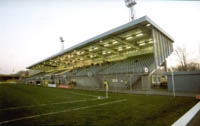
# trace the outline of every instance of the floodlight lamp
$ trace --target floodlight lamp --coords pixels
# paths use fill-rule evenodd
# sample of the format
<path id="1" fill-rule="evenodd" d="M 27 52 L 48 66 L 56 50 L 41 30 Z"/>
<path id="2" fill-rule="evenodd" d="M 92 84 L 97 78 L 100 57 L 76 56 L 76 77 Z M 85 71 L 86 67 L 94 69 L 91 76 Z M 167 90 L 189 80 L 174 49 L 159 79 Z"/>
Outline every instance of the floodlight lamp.
<path id="1" fill-rule="evenodd" d="M 125 3 L 128 8 L 134 7 L 133 6 L 136 4 L 135 0 L 125 0 Z"/>
<path id="2" fill-rule="evenodd" d="M 64 41 L 63 37 L 60 37 L 60 41 L 63 42 L 64 42 Z"/>

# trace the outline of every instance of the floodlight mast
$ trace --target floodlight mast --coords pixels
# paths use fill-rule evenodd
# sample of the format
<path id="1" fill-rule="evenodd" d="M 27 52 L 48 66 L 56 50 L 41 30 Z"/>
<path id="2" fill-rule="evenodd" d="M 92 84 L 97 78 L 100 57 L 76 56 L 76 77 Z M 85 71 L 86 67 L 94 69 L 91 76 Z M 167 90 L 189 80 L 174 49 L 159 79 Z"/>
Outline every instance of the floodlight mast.
<path id="1" fill-rule="evenodd" d="M 61 51 L 65 50 L 64 49 L 64 41 L 63 37 L 60 37 L 61 47 Z"/>
<path id="2" fill-rule="evenodd" d="M 136 6 L 136 1 L 134 0 L 125 0 L 125 3 L 128 8 L 129 8 L 130 12 L 130 21 L 133 21 L 135 19 L 134 8 L 135 4 Z"/>

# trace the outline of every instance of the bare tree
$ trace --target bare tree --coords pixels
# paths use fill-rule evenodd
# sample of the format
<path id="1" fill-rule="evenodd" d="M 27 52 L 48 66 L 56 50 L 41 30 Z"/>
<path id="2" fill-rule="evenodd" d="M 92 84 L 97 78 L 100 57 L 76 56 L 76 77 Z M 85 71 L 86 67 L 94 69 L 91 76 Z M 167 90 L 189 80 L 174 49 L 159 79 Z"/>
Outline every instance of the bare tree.
<path id="1" fill-rule="evenodd" d="M 172 68 L 176 71 L 189 71 L 200 70 L 200 63 L 195 62 L 190 59 L 189 61 L 189 57 L 190 58 L 192 54 L 190 56 L 185 47 L 177 47 L 175 50 L 175 54 L 178 58 L 179 65 L 175 68 Z"/>
<path id="2" fill-rule="evenodd" d="M 188 64 L 188 60 L 187 62 L 188 58 L 187 60 L 188 55 L 186 51 L 186 50 L 185 46 L 184 48 L 178 47 L 179 48 L 175 49 L 175 55 L 177 55 L 178 59 L 178 60 L 180 64 L 178 67 L 179 70 L 182 71 L 187 71 Z"/>
<path id="3" fill-rule="evenodd" d="M 191 62 L 188 66 L 187 70 L 188 69 L 190 71 L 200 70 L 200 63 Z"/>

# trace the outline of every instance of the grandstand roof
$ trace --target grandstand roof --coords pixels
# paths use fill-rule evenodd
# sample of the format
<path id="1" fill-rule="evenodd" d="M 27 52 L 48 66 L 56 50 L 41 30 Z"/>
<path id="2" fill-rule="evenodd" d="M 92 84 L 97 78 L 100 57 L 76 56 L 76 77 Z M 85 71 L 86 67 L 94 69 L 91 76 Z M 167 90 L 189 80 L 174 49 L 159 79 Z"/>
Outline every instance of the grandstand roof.
<path id="1" fill-rule="evenodd" d="M 173 38 L 169 35 L 157 25 L 149 18 L 146 16 L 143 17 L 128 23 L 111 30 L 104 33 L 82 42 L 72 47 L 58 53 L 41 61 L 30 66 L 27 68 L 30 69 L 41 70 L 47 72 L 54 72 L 66 70 L 67 71 L 78 68 L 98 64 L 102 64 L 106 62 L 113 62 L 126 59 L 135 56 L 146 54 L 153 53 L 153 44 L 152 29 L 155 28 L 158 30 L 169 39 L 173 42 Z"/>

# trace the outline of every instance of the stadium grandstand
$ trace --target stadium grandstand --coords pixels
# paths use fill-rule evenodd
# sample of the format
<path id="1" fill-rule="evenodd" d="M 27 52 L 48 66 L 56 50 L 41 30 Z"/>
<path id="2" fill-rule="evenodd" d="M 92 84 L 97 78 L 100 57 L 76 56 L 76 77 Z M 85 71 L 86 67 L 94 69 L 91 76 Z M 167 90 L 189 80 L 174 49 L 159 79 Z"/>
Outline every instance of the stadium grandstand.
<path id="1" fill-rule="evenodd" d="M 173 51 L 173 38 L 169 35 L 148 17 L 144 16 L 135 20 L 87 40 L 70 48 L 64 50 L 56 54 L 30 66 L 26 69 L 41 71 L 40 73 L 28 77 L 23 80 L 29 84 L 37 84 L 41 85 L 48 86 L 48 84 L 55 84 L 55 87 L 70 87 L 71 84 L 76 83 L 71 87 L 76 88 L 99 89 L 104 89 L 103 83 L 108 80 L 109 86 L 109 90 L 119 91 L 124 90 L 147 90 L 151 88 L 151 76 L 158 68 L 162 66 L 166 66 L 166 60 L 170 55 Z"/>

